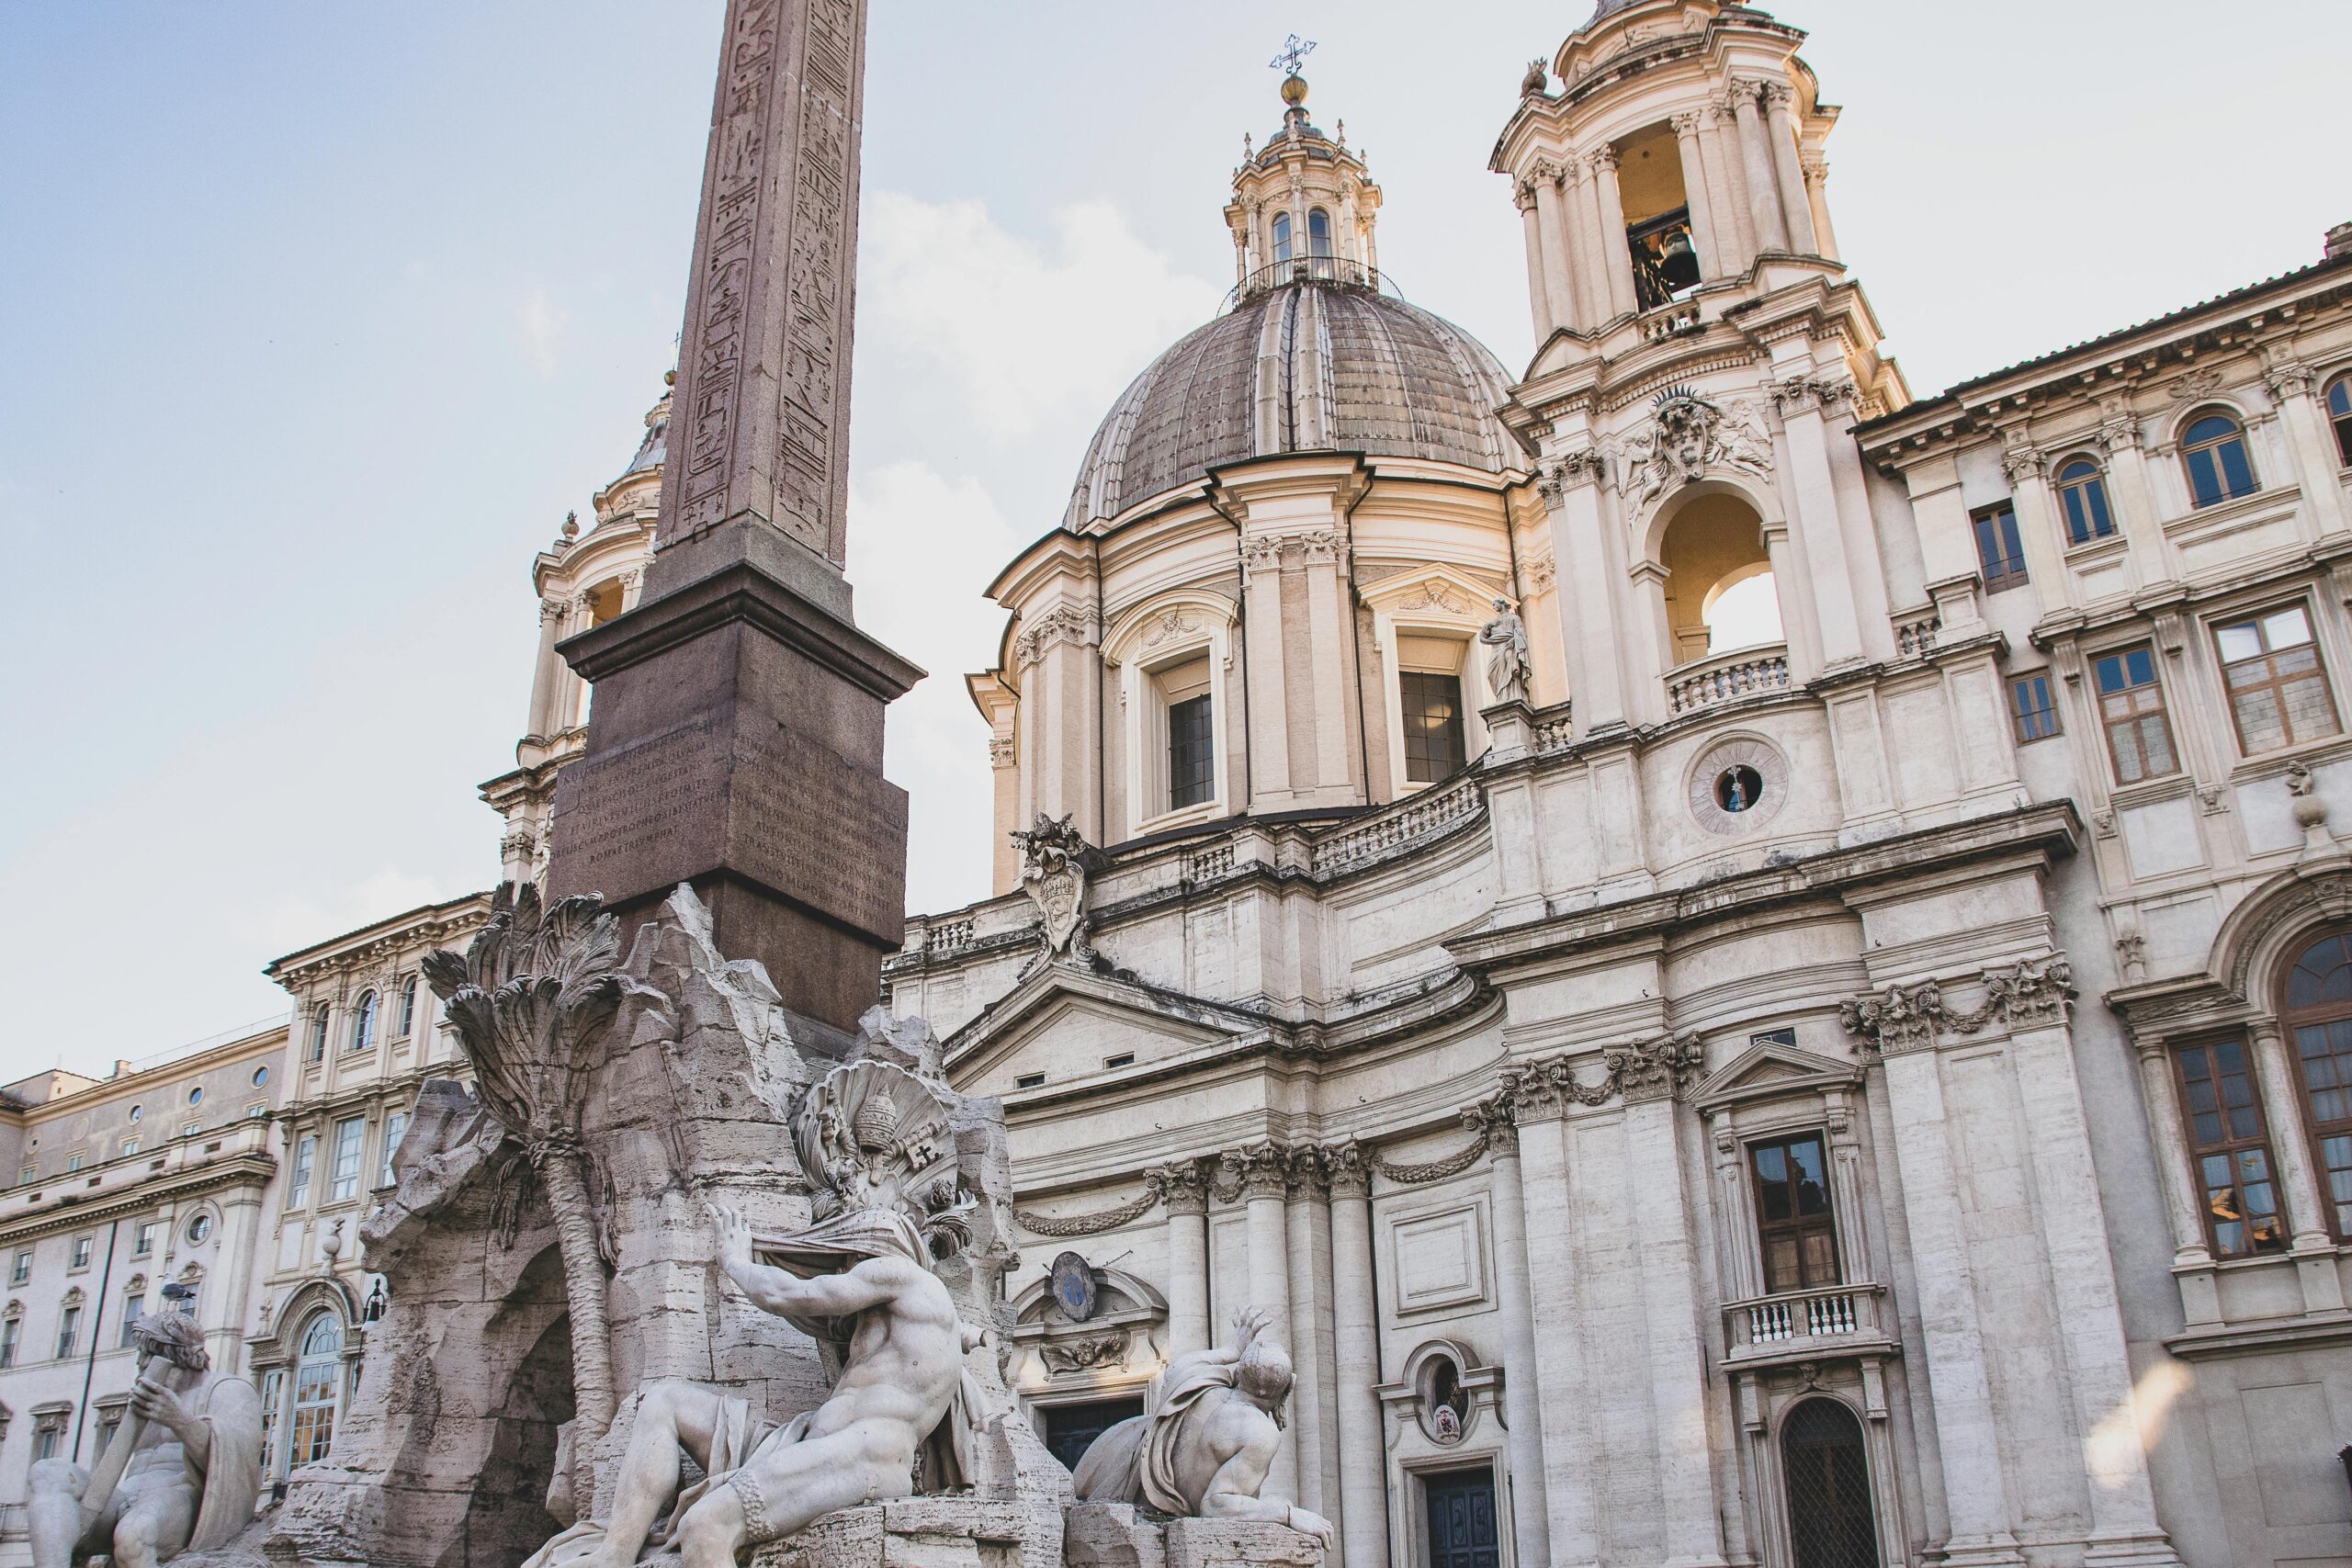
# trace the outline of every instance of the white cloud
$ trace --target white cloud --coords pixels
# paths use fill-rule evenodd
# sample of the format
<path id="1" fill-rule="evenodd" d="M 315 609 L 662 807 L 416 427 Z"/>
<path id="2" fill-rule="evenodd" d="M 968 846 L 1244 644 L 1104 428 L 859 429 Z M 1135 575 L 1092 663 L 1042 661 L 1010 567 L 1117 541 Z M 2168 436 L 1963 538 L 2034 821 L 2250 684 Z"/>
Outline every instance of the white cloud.
<path id="1" fill-rule="evenodd" d="M 571 313 L 557 305 L 543 288 L 534 287 L 516 309 L 516 324 L 528 359 L 542 379 L 553 379 L 557 372 L 559 350 L 570 326 Z"/>
<path id="2" fill-rule="evenodd" d="M 984 486 L 973 477 L 944 478 L 920 460 L 887 464 L 856 478 L 851 494 L 851 574 L 856 584 L 856 616 L 861 628 L 927 670 L 927 678 L 889 709 L 888 773 L 911 795 L 908 907 L 925 911 L 957 906 L 986 895 L 992 840 L 991 781 L 986 756 L 987 729 L 965 693 L 963 676 L 993 662 L 1005 614 L 980 592 L 1023 543 Z"/>
<path id="3" fill-rule="evenodd" d="M 860 333 L 877 333 L 886 346 L 935 365 L 967 398 L 969 417 L 987 434 L 1018 436 L 1069 413 L 1098 414 L 1154 354 L 1207 318 L 1222 296 L 1219 285 L 1173 271 L 1166 258 L 1137 237 L 1119 209 L 1100 202 L 1078 203 L 1056 213 L 1052 243 L 1035 246 L 998 225 L 977 199 L 936 204 L 882 190 L 869 197 L 861 227 Z"/>

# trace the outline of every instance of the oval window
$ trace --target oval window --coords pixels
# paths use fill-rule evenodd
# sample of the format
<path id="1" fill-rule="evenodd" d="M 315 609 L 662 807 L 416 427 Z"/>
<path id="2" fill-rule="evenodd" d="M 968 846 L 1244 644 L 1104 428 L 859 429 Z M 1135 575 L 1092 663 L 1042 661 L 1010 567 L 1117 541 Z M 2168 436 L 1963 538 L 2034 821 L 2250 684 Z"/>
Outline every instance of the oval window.
<path id="1" fill-rule="evenodd" d="M 143 1113 L 143 1107 L 139 1104 L 135 1104 L 130 1107 L 128 1116 L 129 1121 L 135 1123 L 141 1120 Z"/>
<path id="2" fill-rule="evenodd" d="M 1724 770 L 1716 779 L 1713 792 L 1716 803 L 1725 812 L 1737 814 L 1752 808 L 1759 802 L 1763 790 L 1763 781 L 1758 770 L 1743 762 Z"/>
<path id="3" fill-rule="evenodd" d="M 269 1079 L 271 1070 L 266 1064 L 255 1068 L 252 1076 L 252 1083 L 256 1087 L 266 1086 Z"/>
<path id="4" fill-rule="evenodd" d="M 195 1106 L 200 1103 L 203 1098 L 204 1092 L 203 1089 L 199 1086 L 191 1089 L 188 1093 L 187 1103 L 191 1106 Z"/>
<path id="5" fill-rule="evenodd" d="M 198 1213 L 188 1221 L 184 1233 L 188 1243 L 192 1245 L 201 1244 L 210 1235 L 213 1224 L 212 1217 L 207 1213 Z"/>

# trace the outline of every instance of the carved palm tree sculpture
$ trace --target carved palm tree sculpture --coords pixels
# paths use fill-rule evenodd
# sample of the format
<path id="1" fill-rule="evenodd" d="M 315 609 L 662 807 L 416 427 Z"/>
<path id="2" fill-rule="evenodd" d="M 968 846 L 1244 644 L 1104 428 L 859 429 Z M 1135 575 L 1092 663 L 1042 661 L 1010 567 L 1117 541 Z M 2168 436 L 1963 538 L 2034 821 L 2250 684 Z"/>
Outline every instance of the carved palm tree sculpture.
<path id="1" fill-rule="evenodd" d="M 616 1407 L 605 1273 L 582 1134 L 582 1112 L 605 1036 L 627 987 L 616 969 L 619 950 L 618 924 L 595 895 L 569 897 L 544 909 L 537 885 L 505 885 L 496 894 L 492 919 L 461 955 L 444 949 L 424 958 L 422 972 L 445 1004 L 471 1062 L 481 1103 L 524 1149 L 547 1193 L 556 1226 L 571 1329 L 576 1429 L 572 1451 L 583 1459 L 612 1422 Z"/>

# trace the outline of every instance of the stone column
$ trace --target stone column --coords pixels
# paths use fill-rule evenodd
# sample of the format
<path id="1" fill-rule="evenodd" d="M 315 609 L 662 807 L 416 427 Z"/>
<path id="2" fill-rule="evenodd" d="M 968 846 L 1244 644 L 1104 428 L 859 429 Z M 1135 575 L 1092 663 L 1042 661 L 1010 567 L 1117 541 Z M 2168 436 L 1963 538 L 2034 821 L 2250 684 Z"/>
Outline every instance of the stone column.
<path id="1" fill-rule="evenodd" d="M 1619 153 L 1613 144 L 1602 143 L 1588 155 L 1596 194 L 1596 209 L 1608 299 L 1615 314 L 1630 314 L 1637 310 L 1630 250 L 1618 181 Z"/>
<path id="2" fill-rule="evenodd" d="M 2039 1026 L 2016 1031 L 2010 1041 L 2035 1179 L 2034 1201 L 2079 1427 L 2086 1436 L 2084 1450 L 2092 1526 L 2089 1562 L 2177 1568 L 2178 1560 L 2157 1517 L 2139 1420 L 2133 1415 L 2134 1392 L 2103 1210 L 2074 1060 L 2064 988 L 2045 980 L 2021 990 L 2010 1011 L 2014 1031 L 2022 1014 Z"/>
<path id="3" fill-rule="evenodd" d="M 1291 787 L 1281 584 L 1281 545 L 1277 539 L 1247 536 L 1241 544 L 1246 622 L 1244 679 L 1249 694 L 1248 774 L 1252 800 L 1272 804 L 1287 801 Z"/>
<path id="4" fill-rule="evenodd" d="M 1790 250 L 1790 238 L 1775 183 L 1774 167 L 1768 130 L 1757 99 L 1761 85 L 1752 81 L 1735 82 L 1732 105 L 1737 126 L 1751 222 L 1758 249 L 1785 253 Z"/>
<path id="5" fill-rule="evenodd" d="M 1725 1561 L 1707 1420 L 1708 1371 L 1698 1327 L 1697 1269 L 1681 1174 L 1675 1097 L 1697 1070 L 1696 1043 L 1664 1039 L 1627 1053 L 1633 1064 L 1624 1075 L 1624 1139 L 1636 1234 L 1642 1235 L 1641 1289 L 1657 1448 L 1657 1498 L 1667 1561 L 1678 1564 L 1716 1564 Z"/>
<path id="6" fill-rule="evenodd" d="M 1194 1162 L 1182 1161 L 1161 1168 L 1159 1174 L 1168 1215 L 1166 1297 L 1168 1305 L 1168 1356 L 1208 1348 L 1211 1339 L 1206 1180 Z"/>
<path id="7" fill-rule="evenodd" d="M 561 695 L 576 679 L 555 649 L 564 636 L 568 608 L 560 599 L 542 599 L 539 608 L 540 639 L 534 672 L 526 735 L 545 739 L 568 727 L 571 719 L 560 709 Z"/>
<path id="8" fill-rule="evenodd" d="M 2296 1072 L 2278 1023 L 2266 1019 L 2254 1024 L 2251 1031 L 2257 1084 L 2281 1190 L 2285 1197 L 2294 1251 L 2334 1249 L 2329 1207 L 2317 1179 L 2308 1141 L 2301 1134 L 2305 1124 L 2303 1109 L 2298 1102 Z"/>
<path id="9" fill-rule="evenodd" d="M 2265 371 L 2264 380 L 2279 412 L 2293 455 L 2298 477 L 2307 507 L 2324 535 L 2339 535 L 2352 526 L 2342 494 L 2337 450 L 2314 391 L 2318 377 L 2312 367 L 2295 359 L 2275 360 Z"/>
<path id="10" fill-rule="evenodd" d="M 1676 133 L 1693 242 L 1703 279 L 1713 279 L 1732 270 L 1722 257 L 1701 144 L 1702 116 L 1694 111 L 1674 115 L 1671 123 Z"/>
<path id="11" fill-rule="evenodd" d="M 1563 205 L 1563 168 L 1548 160 L 1538 160 L 1532 188 L 1544 240 L 1544 285 L 1551 313 L 1551 324 L 1539 334 L 1539 343 L 1554 327 L 1586 328 L 1592 324 L 1593 313 L 1580 303 L 1578 283 L 1572 276 L 1571 247 L 1575 240 Z"/>
<path id="12" fill-rule="evenodd" d="M 1544 220 L 1535 181 L 1532 176 L 1521 179 L 1516 190 L 1516 204 L 1521 215 L 1532 322 L 1534 341 L 1539 347 L 1548 339 L 1558 325 L 1549 294 L 1549 265 L 1545 253 Z"/>
<path id="13" fill-rule="evenodd" d="M 1784 81 L 1767 81 L 1762 87 L 1773 162 L 1773 175 L 1792 248 L 1799 254 L 1816 254 L 1816 239 L 1804 180 L 1792 109 L 1793 89 Z"/>
<path id="14" fill-rule="evenodd" d="M 1817 254 L 1833 261 L 1840 259 L 1826 195 L 1827 166 L 1825 159 L 1815 153 L 1806 153 L 1801 159 L 1808 207 L 1814 220 Z"/>
<path id="15" fill-rule="evenodd" d="M 1381 1380 L 1369 1193 L 1370 1175 L 1362 1150 L 1351 1142 L 1327 1151 L 1330 1197 L 1336 1377 L 1333 1404 L 1339 1441 L 1339 1523 L 1346 1568 L 1388 1568 L 1388 1501 L 1382 1413 L 1374 1389 Z"/>
<path id="16" fill-rule="evenodd" d="M 1329 1189 L 1319 1148 L 1308 1145 L 1290 1151 L 1286 1218 L 1293 1359 L 1297 1380 L 1292 1401 L 1292 1425 L 1299 1455 L 1299 1504 L 1329 1517 L 1340 1508 L 1339 1451 L 1331 1403 L 1337 1380 L 1331 1311 L 1332 1229 Z"/>
<path id="17" fill-rule="evenodd" d="M 1810 588 L 1825 664 L 1831 666 L 1863 656 L 1863 641 L 1850 575 L 1857 570 L 1847 548 L 1828 449 L 1829 441 L 1849 439 L 1841 434 L 1833 435 L 1824 417 L 1824 400 L 1850 393 L 1851 388 L 1804 378 L 1774 387 L 1782 429 L 1780 482 L 1792 525 L 1802 531 Z"/>
<path id="18" fill-rule="evenodd" d="M 1300 537 L 1307 594 L 1308 626 L 1317 654 L 1311 663 L 1316 748 L 1314 786 L 1322 793 L 1317 804 L 1344 805 L 1354 799 L 1352 777 L 1361 750 L 1349 740 L 1350 671 L 1348 650 L 1352 645 L 1346 541 L 1335 529 L 1317 529 Z"/>
<path id="19" fill-rule="evenodd" d="M 1944 1551 L 1954 1562 L 2024 1568 L 2012 1530 L 2001 1459 L 2001 1434 L 1993 1411 L 1989 1368 L 1977 1306 L 1964 1213 L 1951 1145 L 1939 1062 L 1932 1036 L 1898 1038 L 1891 1032 L 1882 1038 L 1887 1101 L 1892 1123 L 1905 1131 L 1895 1148 L 1917 1294 L 1949 1528 Z"/>
<path id="20" fill-rule="evenodd" d="M 1271 1332 L 1282 1337 L 1296 1368 L 1300 1363 L 1300 1348 L 1292 1341 L 1286 1203 L 1288 1171 L 1283 1151 L 1267 1143 L 1239 1157 L 1241 1185 L 1247 1204 L 1247 1227 L 1250 1290 L 1245 1304 L 1261 1308 L 1272 1321 Z M 1299 1495 L 1298 1435 L 1295 1421 L 1283 1433 L 1264 1486 L 1271 1495 L 1296 1499 Z"/>
<path id="21" fill-rule="evenodd" d="M 1597 452 L 1587 449 L 1570 453 L 1547 467 L 1538 483 L 1550 512 L 1553 555 L 1556 563 L 1577 563 L 1562 570 L 1566 581 L 1558 598 L 1563 646 L 1570 651 L 1575 728 L 1579 735 L 1589 734 L 1597 727 L 1625 722 L 1627 713 L 1603 533 L 1600 491 L 1602 460 Z"/>
<path id="22" fill-rule="evenodd" d="M 1544 1451 L 1518 1130 L 1508 1100 L 1480 1106 L 1479 1114 L 1491 1134 L 1489 1151 L 1496 1235 L 1496 1258 L 1504 1357 L 1504 1415 L 1508 1427 L 1509 1511 L 1516 1563 L 1549 1565 L 1549 1502 L 1544 1474 Z"/>
<path id="23" fill-rule="evenodd" d="M 2165 1201 L 2174 1235 L 2176 1265 L 2205 1265 L 2212 1262 L 2202 1222 L 2201 1193 L 2192 1158 L 2184 1141 L 2184 1124 L 2169 1052 L 2160 1041 L 2135 1041 L 2140 1084 L 2162 1180 Z"/>
<path id="24" fill-rule="evenodd" d="M 1746 190 L 1734 97 L 1726 93 L 1711 98 L 1705 107 L 1703 148 L 1706 153 L 1714 210 L 1723 220 L 1725 248 L 1731 253 L 1737 271 L 1745 271 L 1755 260 L 1758 244 Z"/>
<path id="25" fill-rule="evenodd" d="M 2030 445 L 2008 446 L 2002 457 L 2004 470 L 2008 479 L 2030 581 L 2044 607 L 2053 608 L 2075 604 L 2075 585 L 2064 559 L 2065 537 L 2049 479 L 2047 454 Z"/>

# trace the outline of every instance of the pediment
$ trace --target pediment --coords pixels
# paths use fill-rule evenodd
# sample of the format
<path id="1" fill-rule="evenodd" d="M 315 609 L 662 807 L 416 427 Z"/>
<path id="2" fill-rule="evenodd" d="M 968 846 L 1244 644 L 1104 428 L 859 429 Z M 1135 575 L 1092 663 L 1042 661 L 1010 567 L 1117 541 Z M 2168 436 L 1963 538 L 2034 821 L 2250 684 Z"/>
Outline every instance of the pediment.
<path id="1" fill-rule="evenodd" d="M 1065 1082 L 1109 1070 L 1104 1060 L 1130 1055 L 1136 1066 L 1194 1055 L 1204 1049 L 1238 1043 L 1272 1032 L 1272 1022 L 1241 1009 L 1063 964 L 1053 964 L 1028 977 L 958 1032 L 949 1043 L 948 1066 L 953 1080 L 971 1093 L 1001 1093 L 1014 1087 L 1014 1078 L 1042 1070 L 1049 1082 Z"/>
<path id="2" fill-rule="evenodd" d="M 1758 1042 L 1709 1077 L 1693 1090 L 1689 1100 L 1702 1112 L 1741 1102 L 1858 1084 L 1863 1075 L 1852 1061 L 1840 1061 L 1776 1042 Z"/>

